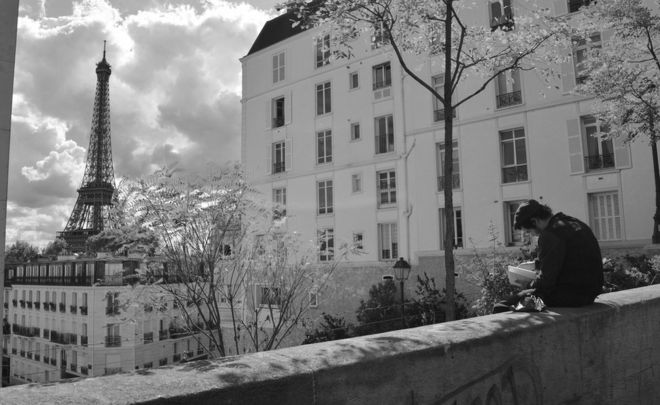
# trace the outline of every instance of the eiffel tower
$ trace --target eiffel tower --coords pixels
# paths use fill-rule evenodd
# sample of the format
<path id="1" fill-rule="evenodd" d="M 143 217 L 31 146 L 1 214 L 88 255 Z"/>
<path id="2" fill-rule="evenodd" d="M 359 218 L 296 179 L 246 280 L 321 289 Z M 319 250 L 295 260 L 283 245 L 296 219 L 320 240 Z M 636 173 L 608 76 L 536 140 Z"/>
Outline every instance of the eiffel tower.
<path id="1" fill-rule="evenodd" d="M 58 237 L 63 238 L 67 244 L 67 249 L 71 252 L 80 252 L 86 249 L 85 245 L 88 238 L 104 230 L 108 222 L 108 214 L 115 189 L 111 145 L 109 91 L 109 78 L 111 74 L 111 67 L 106 60 L 105 56 L 106 52 L 104 40 L 103 59 L 96 66 L 97 81 L 94 105 L 92 125 L 84 175 L 81 186 L 78 190 L 78 197 L 73 210 L 64 230 L 58 233 Z"/>

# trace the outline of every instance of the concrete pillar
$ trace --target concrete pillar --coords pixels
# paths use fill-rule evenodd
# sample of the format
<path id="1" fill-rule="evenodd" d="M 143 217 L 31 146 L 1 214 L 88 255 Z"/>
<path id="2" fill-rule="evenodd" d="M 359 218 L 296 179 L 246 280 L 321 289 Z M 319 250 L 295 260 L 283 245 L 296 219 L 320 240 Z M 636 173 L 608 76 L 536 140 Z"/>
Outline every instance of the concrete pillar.
<path id="1" fill-rule="evenodd" d="M 19 0 L 2 0 L 0 4 L 0 316 L 0 321 L 5 317 L 3 304 L 4 298 L 4 280 L 6 228 L 7 196 L 10 137 L 12 102 L 17 28 L 18 10 Z M 2 332 L 0 328 L 0 343 L 2 340 Z M 0 366 L 0 381 L 3 371 Z"/>

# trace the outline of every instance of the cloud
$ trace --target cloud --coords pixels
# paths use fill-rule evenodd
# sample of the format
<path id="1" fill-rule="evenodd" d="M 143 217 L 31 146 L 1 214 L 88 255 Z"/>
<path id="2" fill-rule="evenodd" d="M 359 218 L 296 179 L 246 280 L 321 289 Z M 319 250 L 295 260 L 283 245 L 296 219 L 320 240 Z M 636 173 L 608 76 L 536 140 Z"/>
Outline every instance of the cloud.
<path id="1" fill-rule="evenodd" d="M 272 8 L 277 1 L 255 0 L 250 2 L 214 0 L 88 0 L 53 2 L 38 0 L 22 0 L 20 9 L 16 60 L 9 188 L 7 243 L 20 236 L 42 246 L 52 239 L 56 231 L 62 230 L 72 209 L 85 167 L 85 156 L 92 124 L 96 80 L 95 65 L 102 58 L 103 40 L 107 41 L 106 57 L 112 68 L 110 91 L 112 146 L 115 175 L 134 177 L 149 173 L 156 168 L 176 162 L 183 169 L 196 170 L 206 163 L 240 160 L 241 74 L 239 58 L 245 55 L 266 20 L 274 16 Z"/>

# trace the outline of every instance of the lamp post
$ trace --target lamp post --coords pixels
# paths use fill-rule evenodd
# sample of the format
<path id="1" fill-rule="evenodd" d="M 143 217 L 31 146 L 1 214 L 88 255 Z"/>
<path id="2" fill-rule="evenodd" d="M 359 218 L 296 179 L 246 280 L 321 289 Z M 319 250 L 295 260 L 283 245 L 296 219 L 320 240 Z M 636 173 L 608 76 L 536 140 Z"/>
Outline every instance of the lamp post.
<path id="1" fill-rule="evenodd" d="M 395 278 L 400 282 L 401 304 L 401 311 L 402 327 L 405 328 L 406 326 L 405 318 L 404 301 L 404 283 L 408 278 L 410 273 L 411 267 L 409 263 L 401 256 L 394 265 L 393 267 L 395 274 Z"/>

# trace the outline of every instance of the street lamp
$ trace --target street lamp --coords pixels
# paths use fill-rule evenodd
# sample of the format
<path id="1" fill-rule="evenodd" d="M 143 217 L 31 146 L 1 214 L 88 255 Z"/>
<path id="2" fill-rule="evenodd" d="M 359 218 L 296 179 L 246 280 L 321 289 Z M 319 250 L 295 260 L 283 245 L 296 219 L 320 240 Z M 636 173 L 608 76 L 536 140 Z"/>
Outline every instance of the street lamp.
<path id="1" fill-rule="evenodd" d="M 410 274 L 411 266 L 403 257 L 400 257 L 393 267 L 396 279 L 400 282 L 401 302 L 401 309 L 402 325 L 404 329 L 406 326 L 404 311 L 404 283 L 408 278 Z"/>

